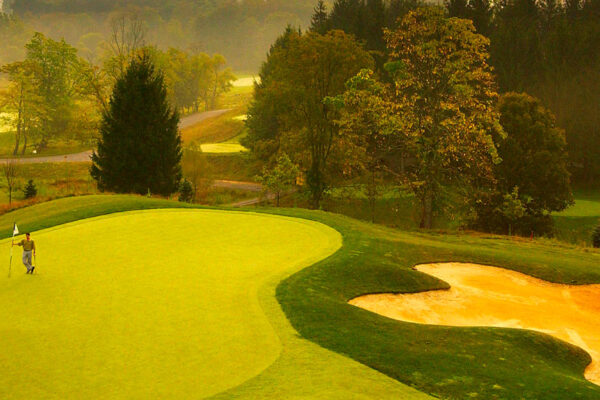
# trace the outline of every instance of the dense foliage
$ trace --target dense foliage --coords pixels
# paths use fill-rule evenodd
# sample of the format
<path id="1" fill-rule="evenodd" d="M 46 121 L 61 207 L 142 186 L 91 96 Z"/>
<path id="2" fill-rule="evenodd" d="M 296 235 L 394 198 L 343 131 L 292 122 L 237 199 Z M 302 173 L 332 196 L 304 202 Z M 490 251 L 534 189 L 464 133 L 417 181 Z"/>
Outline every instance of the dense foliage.
<path id="1" fill-rule="evenodd" d="M 26 59 L 1 66 L 0 71 L 6 74 L 9 83 L 5 91 L 0 92 L 0 111 L 7 112 L 14 116 L 9 122 L 15 133 L 15 143 L 13 154 L 25 154 L 31 143 L 39 150 L 47 146 L 50 141 L 59 138 L 68 138 L 77 137 L 84 140 L 92 136 L 96 117 L 93 96 L 85 80 L 86 63 L 77 56 L 77 51 L 63 40 L 55 41 L 37 32 L 26 45 Z"/>
<path id="2" fill-rule="evenodd" d="M 169 105 L 163 76 L 160 71 L 156 71 L 148 55 L 143 54 L 134 59 L 123 76 L 117 80 L 109 106 L 103 116 L 98 147 L 92 158 L 91 175 L 98 183 L 99 189 L 122 193 L 133 193 L 144 194 L 150 192 L 167 196 L 177 191 L 182 176 L 180 163 L 182 155 L 181 142 L 178 130 L 179 116 Z"/>
<path id="3" fill-rule="evenodd" d="M 363 68 L 372 66 L 372 59 L 352 37 L 340 31 L 332 31 L 323 36 L 315 32 L 302 33 L 288 29 L 276 43 L 261 70 L 262 82 L 255 87 L 255 98 L 248 111 L 248 124 L 250 131 L 246 142 L 257 155 L 266 159 L 274 156 L 279 149 L 286 152 L 301 168 L 306 175 L 306 182 L 310 190 L 312 206 L 319 207 L 323 193 L 329 185 L 338 160 L 343 162 L 337 126 L 334 122 L 338 112 L 336 108 L 324 102 L 325 97 L 338 95 L 344 91 L 345 82 Z"/>
<path id="4" fill-rule="evenodd" d="M 550 233 L 552 228 L 551 212 L 562 211 L 573 202 L 570 184 L 570 175 L 567 168 L 567 154 L 565 150 L 566 145 L 563 131 L 556 127 L 554 116 L 534 98 L 526 94 L 506 93 L 499 101 L 500 122 L 506 135 L 506 138 L 496 137 L 496 143 L 501 161 L 495 168 L 496 183 L 491 191 L 480 193 L 476 198 L 477 219 L 473 226 L 481 229 L 506 233 L 513 230 L 521 234 L 540 233 Z M 522 209 L 522 212 L 515 213 L 514 209 Z"/>
<path id="5" fill-rule="evenodd" d="M 472 19 L 477 31 L 490 39 L 490 63 L 497 75 L 500 92 L 525 91 L 539 98 L 556 116 L 558 126 L 565 129 L 571 171 L 576 179 L 589 185 L 600 179 L 600 108 L 600 80 L 596 72 L 600 66 L 600 9 L 598 0 L 577 0 L 562 2 L 553 1 L 509 0 L 493 2 L 488 0 L 446 0 L 448 16 Z M 323 32 L 329 29 L 341 29 L 356 36 L 369 50 L 382 51 L 384 27 L 394 29 L 399 16 L 423 4 L 418 0 L 334 0 L 331 10 L 316 9 L 313 28 Z"/>
<path id="6" fill-rule="evenodd" d="M 413 165 L 407 172 L 407 182 L 421 204 L 421 228 L 432 228 L 433 212 L 445 188 L 452 186 L 464 187 L 492 176 L 492 164 L 495 160 L 496 153 L 491 134 L 499 130 L 495 104 L 497 96 L 492 72 L 488 62 L 488 39 L 474 32 L 473 24 L 467 20 L 445 18 L 442 9 L 429 7 L 410 12 L 403 18 L 396 30 L 387 32 L 386 37 L 392 62 L 387 65 L 394 80 L 393 108 L 401 123 L 397 133 L 406 136 L 407 147 L 413 160 Z"/>

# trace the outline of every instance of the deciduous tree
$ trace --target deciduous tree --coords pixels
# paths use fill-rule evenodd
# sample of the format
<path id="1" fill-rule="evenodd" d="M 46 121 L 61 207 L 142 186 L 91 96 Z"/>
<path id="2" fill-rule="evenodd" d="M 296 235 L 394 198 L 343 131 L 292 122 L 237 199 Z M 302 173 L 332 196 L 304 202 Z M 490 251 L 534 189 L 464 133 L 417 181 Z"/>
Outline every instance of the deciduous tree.
<path id="1" fill-rule="evenodd" d="M 493 162 L 497 160 L 497 154 L 490 132 L 501 131 L 495 106 L 497 98 L 493 76 L 488 61 L 488 39 L 476 33 L 472 21 L 455 18 L 447 19 L 442 9 L 435 7 L 425 7 L 408 13 L 401 21 L 398 28 L 385 34 L 392 60 L 386 67 L 394 78 L 395 86 L 394 111 L 403 122 L 403 129 L 396 131 L 410 143 L 413 165 L 408 171 L 408 183 L 420 202 L 422 228 L 431 228 L 433 224 L 433 212 L 445 188 L 452 186 L 466 186 L 475 184 L 484 177 L 492 178 Z"/>
<path id="2" fill-rule="evenodd" d="M 338 144 L 338 128 L 334 122 L 339 110 L 323 101 L 326 97 L 335 96 L 343 92 L 346 81 L 364 68 L 372 67 L 373 63 L 372 59 L 353 38 L 341 31 L 332 31 L 323 36 L 313 32 L 302 34 L 290 30 L 282 45 L 274 49 L 270 56 L 268 67 L 269 78 L 261 89 L 262 104 L 274 104 L 276 108 L 270 118 L 275 118 L 278 131 L 269 135 L 281 144 L 281 148 L 305 171 L 313 207 L 319 207 L 323 193 L 327 187 L 331 156 Z M 249 111 L 249 124 L 251 137 L 260 134 L 262 130 L 254 130 L 257 113 L 263 111 L 254 105 Z"/>

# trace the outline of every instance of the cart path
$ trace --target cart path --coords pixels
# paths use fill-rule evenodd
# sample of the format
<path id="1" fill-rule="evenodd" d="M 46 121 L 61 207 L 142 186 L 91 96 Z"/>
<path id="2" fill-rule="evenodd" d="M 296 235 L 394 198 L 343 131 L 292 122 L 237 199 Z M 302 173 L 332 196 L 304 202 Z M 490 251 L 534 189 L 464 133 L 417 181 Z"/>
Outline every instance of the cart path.
<path id="1" fill-rule="evenodd" d="M 5 163 L 11 161 L 19 163 L 42 163 L 65 162 L 89 162 L 92 154 L 93 150 L 89 150 L 82 152 L 63 155 L 32 157 L 10 158 L 0 158 L 0 163 Z M 229 109 L 219 109 L 221 110 L 216 110 L 198 113 L 183 117 L 180 121 L 179 128 L 184 129 L 199 123 L 207 119 L 214 118 L 219 116 L 231 110 Z"/>

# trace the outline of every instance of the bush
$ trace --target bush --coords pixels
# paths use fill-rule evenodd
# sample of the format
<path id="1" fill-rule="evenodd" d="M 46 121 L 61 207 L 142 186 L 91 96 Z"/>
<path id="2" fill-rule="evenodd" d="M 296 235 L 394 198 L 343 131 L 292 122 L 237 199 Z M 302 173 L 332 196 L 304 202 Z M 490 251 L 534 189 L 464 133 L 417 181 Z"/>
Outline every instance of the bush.
<path id="1" fill-rule="evenodd" d="M 193 198 L 193 189 L 191 183 L 186 179 L 180 184 L 179 193 L 179 201 L 188 203 L 192 202 Z"/>
<path id="2" fill-rule="evenodd" d="M 599 224 L 594 231 L 592 238 L 593 247 L 598 248 L 600 248 L 600 224 Z"/>
<path id="3" fill-rule="evenodd" d="M 37 196 L 37 189 L 33 181 L 33 180 L 30 179 L 27 184 L 23 190 L 25 199 L 29 199 L 33 198 Z"/>

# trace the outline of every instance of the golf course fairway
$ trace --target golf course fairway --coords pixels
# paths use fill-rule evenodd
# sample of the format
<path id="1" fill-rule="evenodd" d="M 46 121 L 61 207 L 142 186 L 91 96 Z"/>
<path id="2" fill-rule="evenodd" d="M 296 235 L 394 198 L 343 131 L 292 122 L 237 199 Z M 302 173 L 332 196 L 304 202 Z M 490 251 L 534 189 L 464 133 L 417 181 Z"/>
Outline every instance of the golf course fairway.
<path id="1" fill-rule="evenodd" d="M 256 376 L 277 360 L 282 350 L 281 341 L 262 308 L 258 294 L 264 283 L 285 277 L 334 253 L 342 244 L 340 233 L 320 223 L 299 219 L 249 213 L 208 210 L 155 210 L 123 213 L 84 220 L 33 233 L 38 251 L 36 275 L 26 275 L 20 260 L 20 249 L 15 248 L 11 277 L 0 280 L 0 331 L 2 338 L 0 393 L 1 399 L 98 398 L 202 398 L 230 389 Z M 9 254 L 10 240 L 3 240 L 0 245 Z"/>

